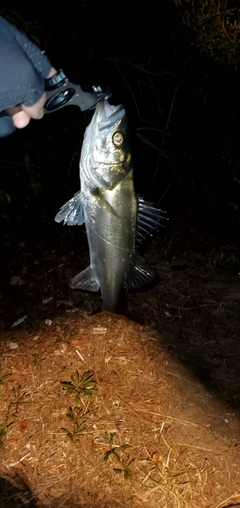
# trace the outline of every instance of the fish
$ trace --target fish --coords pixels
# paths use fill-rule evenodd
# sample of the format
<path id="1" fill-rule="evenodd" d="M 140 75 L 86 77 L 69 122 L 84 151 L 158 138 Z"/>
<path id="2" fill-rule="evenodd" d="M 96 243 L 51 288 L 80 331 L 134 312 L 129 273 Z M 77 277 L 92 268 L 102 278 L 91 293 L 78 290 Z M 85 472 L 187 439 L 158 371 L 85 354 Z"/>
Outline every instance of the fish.
<path id="1" fill-rule="evenodd" d="M 62 206 L 55 218 L 55 222 L 71 226 L 85 224 L 89 247 L 90 265 L 74 277 L 69 284 L 71 288 L 96 292 L 100 290 L 103 304 L 102 310 L 119 314 L 122 291 L 141 288 L 151 283 L 156 278 L 156 271 L 138 254 L 139 247 L 145 238 L 160 227 L 164 218 L 164 212 L 154 207 L 152 203 L 135 194 L 133 167 L 129 138 L 129 127 L 125 108 L 123 104 L 117 106 L 111 105 L 106 99 L 98 102 L 92 120 L 85 130 L 80 159 L 80 190 L 66 203 Z"/>

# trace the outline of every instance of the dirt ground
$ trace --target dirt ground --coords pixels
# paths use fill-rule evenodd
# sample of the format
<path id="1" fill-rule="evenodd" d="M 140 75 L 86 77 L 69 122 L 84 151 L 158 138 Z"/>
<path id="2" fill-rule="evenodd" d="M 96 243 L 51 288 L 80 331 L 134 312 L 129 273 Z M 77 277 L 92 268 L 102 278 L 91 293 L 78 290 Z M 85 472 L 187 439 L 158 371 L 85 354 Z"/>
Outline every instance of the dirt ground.
<path id="1" fill-rule="evenodd" d="M 131 507 L 168 508 L 223 508 L 240 503 L 240 369 L 240 293 L 239 289 L 240 249 L 238 245 L 203 231 L 189 220 L 185 221 L 176 215 L 161 238 L 154 240 L 145 253 L 145 259 L 153 265 L 160 277 L 157 285 L 147 291 L 128 295 L 128 317 L 95 312 L 101 304 L 100 296 L 70 291 L 66 281 L 87 265 L 86 239 L 82 252 L 71 245 L 68 250 L 46 248 L 50 240 L 38 245 L 32 240 L 19 246 L 19 251 L 5 261 L 1 275 L 1 300 L 0 445 L 0 507 L 104 508 Z"/>

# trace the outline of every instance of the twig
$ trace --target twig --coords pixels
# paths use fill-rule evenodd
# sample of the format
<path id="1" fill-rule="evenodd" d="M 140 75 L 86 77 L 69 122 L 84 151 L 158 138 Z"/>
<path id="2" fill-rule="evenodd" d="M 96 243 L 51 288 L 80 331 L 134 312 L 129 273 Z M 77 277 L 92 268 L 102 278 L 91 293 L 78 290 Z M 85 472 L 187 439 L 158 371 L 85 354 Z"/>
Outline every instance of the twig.
<path id="1" fill-rule="evenodd" d="M 136 136 L 139 139 L 144 143 L 146 144 L 153 149 L 159 152 L 160 152 L 160 150 L 156 145 L 151 142 L 146 138 L 141 135 L 142 134 L 137 133 Z M 160 154 L 167 159 L 168 157 L 164 154 Z"/>
<path id="2" fill-rule="evenodd" d="M 105 60 L 113 62 L 117 65 L 116 62 L 125 63 L 129 63 L 127 64 L 131 65 L 136 68 L 145 73 L 156 77 L 170 74 L 174 76 L 174 74 L 167 71 L 159 72 L 150 71 L 150 70 L 145 68 L 140 65 L 136 64 L 131 61 L 126 59 L 126 58 L 119 59 L 110 57 L 106 57 Z"/>
<path id="3" fill-rule="evenodd" d="M 156 206 L 158 207 L 156 208 L 158 208 L 161 202 L 165 195 L 168 191 L 170 187 L 172 184 L 172 182 L 170 182 L 162 195 L 158 202 Z"/>
<path id="4" fill-rule="evenodd" d="M 116 59 L 114 59 L 115 64 L 119 73 L 120 73 L 128 88 L 133 99 L 133 101 L 135 105 L 138 115 L 139 119 L 140 117 L 140 115 L 138 106 L 133 93 L 131 88 L 128 82 L 123 74 L 121 73 Z"/>
<path id="5" fill-rule="evenodd" d="M 79 351 L 77 349 L 76 352 L 78 356 L 79 356 L 83 363 L 85 363 L 85 361 L 83 357 Z"/>
<path id="6" fill-rule="evenodd" d="M 9 467 L 14 467 L 18 464 L 22 462 L 24 459 L 30 455 L 30 452 L 29 452 L 26 454 L 16 462 L 12 463 L 9 464 Z"/>
<path id="7" fill-rule="evenodd" d="M 139 127 L 138 126 L 137 131 L 142 130 L 149 130 L 154 131 L 165 134 L 165 131 L 156 127 L 150 127 L 146 126 L 144 127 Z"/>
<path id="8" fill-rule="evenodd" d="M 166 135 L 170 121 L 171 116 L 176 96 L 179 86 L 179 81 L 178 81 L 174 92 L 172 101 L 169 112 L 166 124 L 165 131 L 160 148 L 158 159 L 155 170 L 154 174 L 150 191 L 150 197 L 155 183 L 156 177 L 158 171 L 158 167 L 160 160 L 160 154 L 162 150 L 165 140 Z"/>

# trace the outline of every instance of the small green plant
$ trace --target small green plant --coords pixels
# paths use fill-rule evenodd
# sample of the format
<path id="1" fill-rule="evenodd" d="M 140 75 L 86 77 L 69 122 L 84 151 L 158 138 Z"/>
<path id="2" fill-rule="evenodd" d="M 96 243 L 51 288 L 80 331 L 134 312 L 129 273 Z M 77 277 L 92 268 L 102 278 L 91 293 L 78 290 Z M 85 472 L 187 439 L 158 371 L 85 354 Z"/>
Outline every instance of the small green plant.
<path id="1" fill-rule="evenodd" d="M 126 444 L 122 445 L 117 445 L 113 446 L 114 434 L 112 433 L 111 432 L 109 437 L 107 432 L 106 434 L 106 438 L 108 441 L 109 446 L 109 450 L 106 451 L 104 455 L 104 460 L 105 462 L 108 461 L 109 457 L 111 456 L 115 457 L 118 461 L 121 461 L 120 455 L 118 454 L 116 450 L 118 450 L 118 451 L 130 448 L 130 445 Z"/>
<path id="2" fill-rule="evenodd" d="M 84 395 L 90 397 L 97 394 L 97 389 L 95 388 L 96 384 L 93 378 L 93 373 L 89 371 L 84 373 L 80 378 L 80 374 L 77 370 L 75 375 L 70 376 L 71 382 L 61 382 L 60 385 L 66 390 L 68 394 L 75 394 L 75 405 L 78 406 L 80 401 L 80 397 Z"/>
<path id="3" fill-rule="evenodd" d="M 4 443 L 3 442 L 4 438 L 14 423 L 15 422 L 11 422 L 7 424 L 6 423 L 2 425 L 0 425 L 0 448 L 2 448 Z"/>
<path id="4" fill-rule="evenodd" d="M 70 431 L 66 428 L 61 428 L 62 431 L 66 433 L 67 437 L 72 441 L 79 441 L 85 429 L 86 425 L 86 420 L 85 418 L 88 413 L 81 408 L 71 408 L 70 406 L 66 414 L 66 416 L 73 422 L 73 427 L 72 431 Z"/>
<path id="5" fill-rule="evenodd" d="M 12 391 L 13 391 L 15 399 L 14 397 L 14 399 L 11 403 L 10 401 L 10 409 L 15 412 L 17 412 L 19 411 L 19 407 L 25 405 L 30 404 L 28 403 L 30 402 L 25 399 L 30 395 L 26 393 L 28 392 L 22 392 L 22 390 L 21 385 L 17 385 L 19 386 L 14 387 Z"/>
<path id="6" fill-rule="evenodd" d="M 27 360 L 28 358 L 29 363 L 32 363 L 34 367 L 38 367 L 39 369 L 41 366 L 41 362 L 46 358 L 36 353 L 34 353 L 32 354 L 27 355 Z"/>
<path id="7" fill-rule="evenodd" d="M 78 334 L 74 333 L 69 333 L 69 329 L 68 326 L 65 326 L 58 335 L 58 337 L 56 341 L 57 343 L 59 342 L 63 342 L 69 344 L 72 338 L 76 336 Z"/>
<path id="8" fill-rule="evenodd" d="M 0 366 L 0 385 L 5 385 L 5 383 L 12 375 L 12 374 L 7 372 L 3 373 L 1 364 Z"/>
<path id="9" fill-rule="evenodd" d="M 122 474 L 122 472 L 125 479 L 125 480 L 129 480 L 132 476 L 132 472 L 130 468 L 131 465 L 134 461 L 134 459 L 129 459 L 129 455 L 126 460 L 122 459 L 120 455 L 119 456 L 119 451 L 127 450 L 131 446 L 127 444 L 121 445 L 117 445 L 113 446 L 114 434 L 111 433 L 109 437 L 107 432 L 106 434 L 106 438 L 108 442 L 109 448 L 104 454 L 103 460 L 106 462 L 108 461 L 110 457 L 112 457 L 118 461 L 121 467 L 114 467 L 113 469 L 114 473 L 118 474 Z"/>
<path id="10" fill-rule="evenodd" d="M 130 468 L 130 465 L 134 462 L 134 458 L 129 460 L 129 456 L 126 460 L 121 459 L 121 457 L 118 452 L 130 448 L 130 445 L 126 444 L 113 446 L 114 434 L 110 433 L 110 437 L 106 432 L 106 437 L 108 441 L 109 449 L 105 452 L 104 457 L 104 461 L 107 462 L 111 456 L 115 459 L 120 463 L 121 467 L 116 468 L 112 468 L 116 474 L 120 474 L 123 473 L 125 479 L 130 479 L 132 476 L 132 472 Z"/>
<path id="11" fill-rule="evenodd" d="M 124 479 L 131 479 L 133 474 L 130 468 L 130 466 L 134 461 L 134 459 L 130 459 L 130 461 L 128 456 L 128 459 L 124 461 L 123 459 L 121 462 L 121 468 L 113 468 L 114 473 L 118 474 L 122 474 L 123 472 Z"/>

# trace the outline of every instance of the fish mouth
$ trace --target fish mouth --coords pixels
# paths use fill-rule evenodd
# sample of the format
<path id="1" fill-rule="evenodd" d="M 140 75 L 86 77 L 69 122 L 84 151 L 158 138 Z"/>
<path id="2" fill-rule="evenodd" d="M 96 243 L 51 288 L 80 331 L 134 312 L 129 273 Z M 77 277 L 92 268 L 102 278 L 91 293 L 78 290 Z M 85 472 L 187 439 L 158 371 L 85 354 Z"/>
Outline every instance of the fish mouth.
<path id="1" fill-rule="evenodd" d="M 118 105 L 116 106 L 109 104 L 108 100 L 104 100 L 98 102 L 96 110 L 98 119 L 99 129 L 99 130 L 103 130 L 107 128 L 111 128 L 114 124 L 122 119 L 125 115 L 125 109 L 123 105 L 123 104 Z"/>

